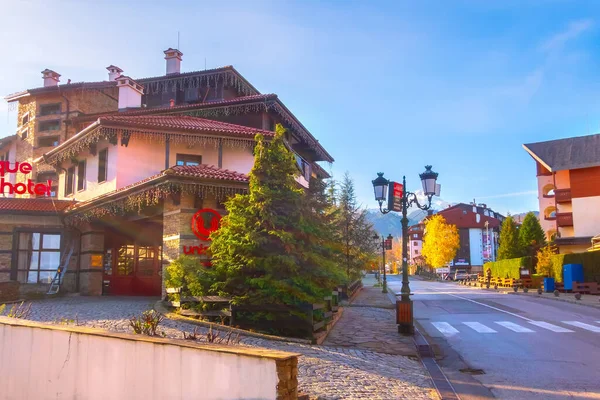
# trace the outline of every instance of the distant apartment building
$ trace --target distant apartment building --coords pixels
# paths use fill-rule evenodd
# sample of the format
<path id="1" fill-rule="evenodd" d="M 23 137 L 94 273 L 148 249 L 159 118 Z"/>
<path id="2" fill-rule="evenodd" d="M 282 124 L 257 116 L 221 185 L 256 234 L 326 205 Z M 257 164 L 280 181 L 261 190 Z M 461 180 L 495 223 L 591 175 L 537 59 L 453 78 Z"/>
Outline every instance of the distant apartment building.
<path id="1" fill-rule="evenodd" d="M 549 239 L 554 237 L 560 253 L 582 252 L 590 247 L 592 238 L 600 233 L 600 134 L 526 144 L 522 145 L 536 162 L 540 216 L 540 222 Z"/>
<path id="2" fill-rule="evenodd" d="M 409 264 L 418 264 L 420 259 L 422 259 L 422 251 L 423 239 L 424 225 L 422 222 L 415 225 L 409 227 L 408 232 L 409 241 L 408 243 L 409 255 L 408 260 Z"/>

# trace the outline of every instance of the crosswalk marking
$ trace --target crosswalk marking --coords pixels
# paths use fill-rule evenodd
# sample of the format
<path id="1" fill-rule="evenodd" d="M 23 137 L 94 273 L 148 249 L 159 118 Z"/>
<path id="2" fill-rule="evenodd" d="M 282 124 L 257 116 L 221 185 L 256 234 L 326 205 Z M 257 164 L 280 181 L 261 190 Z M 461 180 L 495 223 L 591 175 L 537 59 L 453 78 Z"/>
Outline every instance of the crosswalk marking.
<path id="1" fill-rule="evenodd" d="M 490 328 L 485 325 L 478 322 L 463 322 L 463 324 L 471 328 L 477 332 L 480 333 L 496 333 L 498 332 Z"/>
<path id="2" fill-rule="evenodd" d="M 581 322 L 575 321 L 561 321 L 565 324 L 578 327 L 587 330 L 594 332 L 600 332 L 600 327 L 599 327 Z"/>
<path id="3" fill-rule="evenodd" d="M 498 321 L 494 323 L 502 326 L 515 332 L 522 333 L 533 333 L 534 331 L 530 329 L 508 321 Z"/>
<path id="4" fill-rule="evenodd" d="M 566 333 L 575 331 L 555 325 L 542 321 L 530 321 L 528 322 L 532 324 L 542 328 L 547 329 L 554 332 L 564 332 Z"/>
<path id="5" fill-rule="evenodd" d="M 448 323 L 446 322 L 432 322 L 432 323 L 436 329 L 441 332 L 444 336 L 452 336 L 460 332 L 457 330 Z"/>

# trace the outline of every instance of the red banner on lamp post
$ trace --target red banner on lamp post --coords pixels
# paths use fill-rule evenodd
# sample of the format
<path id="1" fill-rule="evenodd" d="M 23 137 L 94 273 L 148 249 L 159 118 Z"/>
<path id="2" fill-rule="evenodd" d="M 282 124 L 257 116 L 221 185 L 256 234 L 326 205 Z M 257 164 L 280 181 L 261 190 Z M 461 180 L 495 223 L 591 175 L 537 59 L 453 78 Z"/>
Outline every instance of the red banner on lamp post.
<path id="1" fill-rule="evenodd" d="M 388 194 L 388 210 L 392 211 L 401 212 L 402 210 L 403 184 L 395 182 L 390 182 L 390 186 Z"/>

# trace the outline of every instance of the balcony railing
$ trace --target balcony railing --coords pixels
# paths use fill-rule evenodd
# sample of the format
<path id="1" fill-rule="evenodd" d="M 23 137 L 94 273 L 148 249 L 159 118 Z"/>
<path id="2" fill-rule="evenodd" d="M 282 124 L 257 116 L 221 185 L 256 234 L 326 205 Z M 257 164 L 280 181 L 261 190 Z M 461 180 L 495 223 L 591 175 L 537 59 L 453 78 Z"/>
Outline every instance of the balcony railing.
<path id="1" fill-rule="evenodd" d="M 571 202 L 572 197 L 571 194 L 571 189 L 556 189 L 555 192 L 556 203 L 564 203 Z"/>
<path id="2" fill-rule="evenodd" d="M 556 215 L 557 225 L 560 227 L 566 227 L 573 226 L 573 214 L 570 212 L 566 213 L 557 213 Z"/>

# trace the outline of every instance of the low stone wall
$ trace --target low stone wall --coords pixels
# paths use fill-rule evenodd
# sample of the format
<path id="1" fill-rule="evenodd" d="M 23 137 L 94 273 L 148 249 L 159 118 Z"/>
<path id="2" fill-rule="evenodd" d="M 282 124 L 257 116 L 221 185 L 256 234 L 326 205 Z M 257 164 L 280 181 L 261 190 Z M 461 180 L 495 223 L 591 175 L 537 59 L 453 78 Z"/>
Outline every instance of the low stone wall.
<path id="1" fill-rule="evenodd" d="M 264 349 L 235 346 L 204 345 L 186 341 L 117 333 L 88 328 L 52 325 L 0 317 L 0 400 L 20 398 L 87 399 L 234 399 L 248 398 L 261 399 L 297 399 L 297 354 Z"/>
<path id="2" fill-rule="evenodd" d="M 15 281 L 9 281 L 7 282 L 0 282 L 0 303 L 10 301 L 19 300 L 19 283 Z"/>

